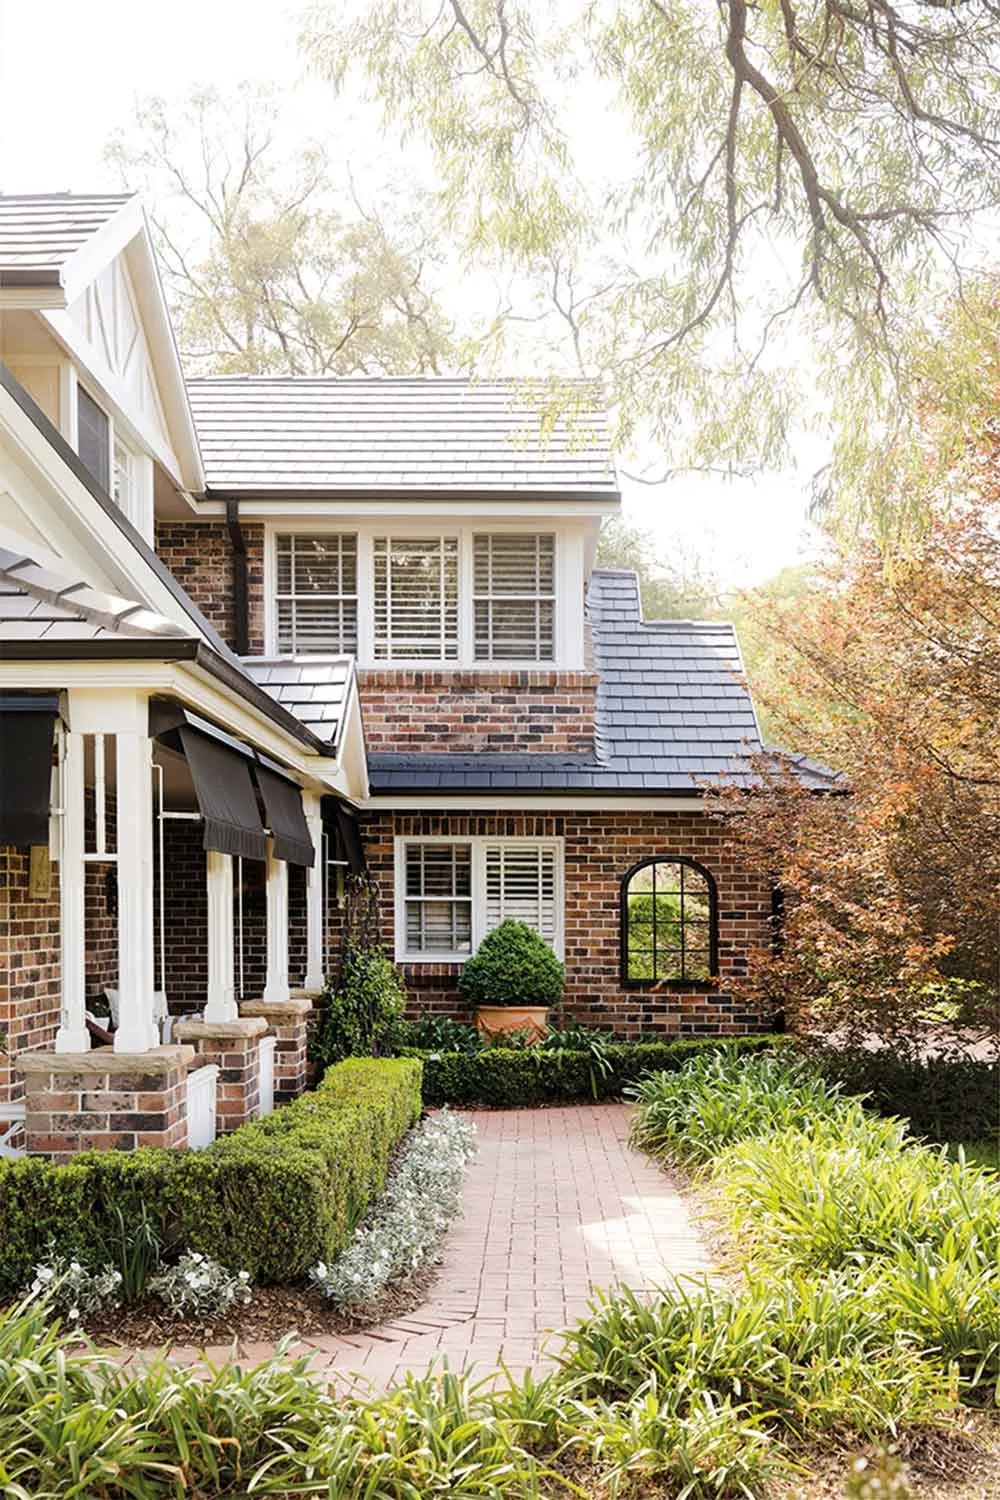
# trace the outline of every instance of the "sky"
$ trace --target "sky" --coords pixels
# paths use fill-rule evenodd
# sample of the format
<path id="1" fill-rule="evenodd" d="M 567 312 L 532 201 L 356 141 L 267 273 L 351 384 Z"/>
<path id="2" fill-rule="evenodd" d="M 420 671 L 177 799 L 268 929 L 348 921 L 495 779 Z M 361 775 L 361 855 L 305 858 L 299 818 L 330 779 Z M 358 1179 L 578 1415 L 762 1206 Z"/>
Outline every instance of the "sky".
<path id="1" fill-rule="evenodd" d="M 320 139 L 328 135 L 326 86 L 305 76 L 296 47 L 296 7 L 260 0 L 174 0 L 166 7 L 137 0 L 45 0 L 0 0 L 0 191 L 19 192 L 118 190 L 121 184 L 101 157 L 112 131 L 127 125 L 135 99 L 151 94 L 178 98 L 191 86 L 211 82 L 222 91 L 246 79 L 277 84 L 286 95 L 289 127 Z M 801 474 L 764 475 L 754 479 L 727 481 L 714 476 L 684 476 L 657 487 L 621 482 L 628 518 L 653 532 L 662 553 L 701 557 L 709 573 L 726 587 L 751 585 L 816 552 L 817 539 L 807 520 L 808 453 L 802 454 Z M 600 150 L 600 120 L 595 120 L 595 150 Z"/>

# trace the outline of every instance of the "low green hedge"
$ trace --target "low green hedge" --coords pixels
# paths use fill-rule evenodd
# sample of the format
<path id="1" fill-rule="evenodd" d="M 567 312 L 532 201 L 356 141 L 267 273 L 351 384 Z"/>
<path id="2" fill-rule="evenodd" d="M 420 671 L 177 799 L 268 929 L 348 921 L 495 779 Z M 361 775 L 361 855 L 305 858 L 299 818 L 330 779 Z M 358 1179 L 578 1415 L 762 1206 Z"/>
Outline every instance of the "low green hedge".
<path id="1" fill-rule="evenodd" d="M 817 1048 L 815 1053 L 827 1078 L 841 1083 L 847 1092 L 869 1095 L 869 1106 L 882 1114 L 907 1118 L 914 1134 L 939 1143 L 998 1139 L 1000 1135 L 1000 1063 L 971 1059 L 904 1059 L 887 1050 Z"/>
<path id="2" fill-rule="evenodd" d="M 751 1053 L 774 1047 L 784 1039 L 766 1035 L 734 1038 L 699 1038 L 650 1043 L 608 1043 L 593 1052 L 586 1050 L 490 1047 L 475 1053 L 413 1051 L 423 1062 L 423 1096 L 426 1104 L 475 1104 L 512 1107 L 613 1099 L 620 1098 L 627 1087 L 651 1072 L 677 1070 L 694 1054 L 709 1051 Z M 597 1059 L 606 1058 L 606 1068 Z"/>
<path id="3" fill-rule="evenodd" d="M 343 1245 L 384 1181 L 393 1149 L 421 1112 L 421 1066 L 418 1059 L 350 1059 L 330 1069 L 317 1090 L 197 1152 L 175 1152 L 150 1148 L 129 1152 L 89 1152 L 62 1166 L 36 1158 L 0 1162 L 0 1295 L 16 1294 L 28 1281 L 52 1240 L 59 1252 L 89 1262 L 100 1261 L 119 1210 L 128 1225 L 146 1209 L 165 1247 L 197 1249 L 265 1283 L 298 1281 L 319 1260 L 331 1258 Z"/>

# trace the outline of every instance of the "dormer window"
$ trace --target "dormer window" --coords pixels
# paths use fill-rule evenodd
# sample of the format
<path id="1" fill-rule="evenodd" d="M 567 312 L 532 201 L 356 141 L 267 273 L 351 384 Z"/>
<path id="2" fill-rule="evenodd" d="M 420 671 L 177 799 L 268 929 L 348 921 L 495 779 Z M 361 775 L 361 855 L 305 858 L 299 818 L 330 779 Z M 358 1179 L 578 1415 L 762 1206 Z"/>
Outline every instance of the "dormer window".
<path id="1" fill-rule="evenodd" d="M 326 654 L 356 654 L 358 635 L 357 537 L 352 534 L 330 533 L 312 536 L 289 534 L 276 537 L 276 639 L 279 655 Z"/>
<path id="2" fill-rule="evenodd" d="M 457 536 L 438 537 L 374 537 L 373 542 L 374 623 L 374 655 L 377 660 L 457 661 L 459 654 L 458 582 L 459 548 Z"/>
<path id="3" fill-rule="evenodd" d="M 92 476 L 106 493 L 110 490 L 110 418 L 82 385 L 77 384 L 77 419 L 78 427 L 77 448 L 80 459 Z"/>
<path id="4" fill-rule="evenodd" d="M 473 547 L 475 654 L 476 661 L 552 662 L 555 657 L 555 537 L 551 534 L 497 534 L 475 534 Z"/>

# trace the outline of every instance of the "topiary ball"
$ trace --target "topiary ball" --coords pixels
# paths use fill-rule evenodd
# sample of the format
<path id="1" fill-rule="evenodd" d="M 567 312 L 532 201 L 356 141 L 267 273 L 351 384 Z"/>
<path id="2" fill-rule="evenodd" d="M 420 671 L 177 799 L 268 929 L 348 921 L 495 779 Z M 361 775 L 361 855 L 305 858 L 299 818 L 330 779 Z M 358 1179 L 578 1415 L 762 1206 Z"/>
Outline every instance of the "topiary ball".
<path id="1" fill-rule="evenodd" d="M 476 954 L 466 961 L 459 978 L 459 989 L 463 999 L 471 1006 L 527 1006 L 551 1008 L 558 1004 L 562 996 L 565 968 L 547 942 L 526 923 L 510 919 L 503 922 L 483 939 Z"/>

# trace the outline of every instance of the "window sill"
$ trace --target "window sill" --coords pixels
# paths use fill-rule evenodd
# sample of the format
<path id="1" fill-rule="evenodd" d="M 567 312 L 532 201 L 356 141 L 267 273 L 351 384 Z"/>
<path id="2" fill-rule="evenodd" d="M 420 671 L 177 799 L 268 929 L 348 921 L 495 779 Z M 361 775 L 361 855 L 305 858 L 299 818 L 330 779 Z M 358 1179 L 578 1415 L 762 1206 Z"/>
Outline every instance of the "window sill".
<path id="1" fill-rule="evenodd" d="M 644 980 L 621 978 L 622 988 L 630 990 L 658 993 L 709 993 L 720 989 L 721 980 L 719 976 L 714 976 L 709 980 Z"/>

